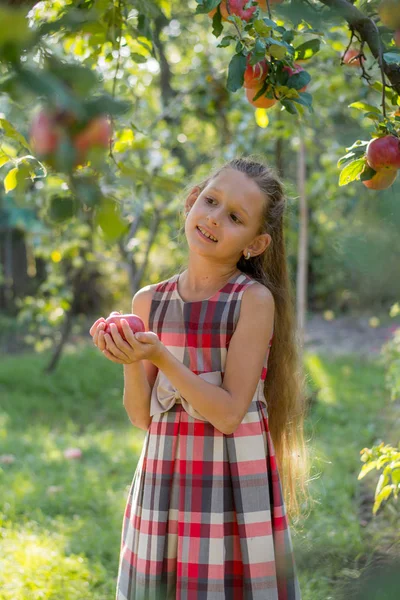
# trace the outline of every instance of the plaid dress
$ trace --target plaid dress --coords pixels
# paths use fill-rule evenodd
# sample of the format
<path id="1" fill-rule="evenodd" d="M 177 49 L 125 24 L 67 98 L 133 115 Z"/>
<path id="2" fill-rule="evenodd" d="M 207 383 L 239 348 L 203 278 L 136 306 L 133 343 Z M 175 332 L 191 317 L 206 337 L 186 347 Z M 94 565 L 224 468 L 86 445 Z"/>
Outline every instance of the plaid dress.
<path id="1" fill-rule="evenodd" d="M 301 600 L 291 539 L 269 427 L 264 387 L 272 335 L 256 391 L 247 413 L 234 434 L 224 435 L 191 407 L 189 398 L 184 399 L 159 370 L 152 392 L 150 412 L 153 418 L 146 435 L 128 496 L 123 522 L 116 600 Z M 158 284 L 155 289 L 150 312 L 149 329 L 155 332 L 170 352 L 197 375 L 216 385 L 221 386 L 229 343 L 238 321 L 243 291 L 256 281 L 242 272 L 235 275 L 212 297 L 202 301 L 184 302 L 178 291 L 179 274 Z"/>

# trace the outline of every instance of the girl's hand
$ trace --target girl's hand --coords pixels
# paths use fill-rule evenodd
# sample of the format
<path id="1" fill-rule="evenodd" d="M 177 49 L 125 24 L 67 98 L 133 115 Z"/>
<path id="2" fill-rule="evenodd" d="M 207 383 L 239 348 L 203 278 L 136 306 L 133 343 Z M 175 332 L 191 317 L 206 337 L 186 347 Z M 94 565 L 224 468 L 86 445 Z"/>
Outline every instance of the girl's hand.
<path id="1" fill-rule="evenodd" d="M 103 353 L 108 359 L 119 364 L 130 364 L 144 359 L 152 362 L 157 360 L 165 347 L 154 332 L 143 332 L 133 333 L 125 319 L 121 319 L 121 324 L 127 341 L 125 341 L 119 333 L 117 326 L 114 323 L 110 324 L 111 334 L 103 334 L 106 346 Z"/>
<path id="2" fill-rule="evenodd" d="M 105 319 L 101 317 L 93 324 L 89 332 L 92 337 L 93 337 L 93 341 L 94 345 L 98 347 L 102 352 L 106 347 L 104 337 L 104 331 L 106 323 L 105 324 Z"/>
<path id="3" fill-rule="evenodd" d="M 106 320 L 102 317 L 95 321 L 95 322 L 90 329 L 89 333 L 93 337 L 93 341 L 94 345 L 98 347 L 102 351 L 106 350 L 106 346 L 104 336 L 104 332 L 106 325 Z M 117 311 L 113 311 L 110 315 L 118 314 L 122 314 Z"/>

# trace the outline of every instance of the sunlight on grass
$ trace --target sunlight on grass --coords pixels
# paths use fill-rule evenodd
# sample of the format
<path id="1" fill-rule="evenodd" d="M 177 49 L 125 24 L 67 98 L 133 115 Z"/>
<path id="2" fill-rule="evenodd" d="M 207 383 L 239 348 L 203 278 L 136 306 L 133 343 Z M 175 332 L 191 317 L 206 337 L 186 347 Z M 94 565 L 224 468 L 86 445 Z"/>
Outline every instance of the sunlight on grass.
<path id="1" fill-rule="evenodd" d="M 335 404 L 337 401 L 337 397 L 334 388 L 334 382 L 329 376 L 320 357 L 314 354 L 308 353 L 305 357 L 305 364 L 308 369 L 314 383 L 318 387 L 317 399 L 327 404 Z"/>
<path id="2" fill-rule="evenodd" d="M 42 374 L 47 358 L 31 355 L 6 358 L 0 365 L 0 385 L 3 393 L 0 415 L 0 455 L 14 455 L 14 462 L 0 464 L 0 599 L 6 600 L 110 600 L 115 594 L 122 522 L 127 496 L 143 445 L 145 432 L 132 426 L 122 405 L 123 377 L 120 366 L 104 361 L 89 347 L 76 354 L 64 356 L 57 371 L 49 376 Z M 361 527 L 358 512 L 360 449 L 371 445 L 382 430 L 380 418 L 385 401 L 383 369 L 376 362 L 359 360 L 356 356 L 336 358 L 313 354 L 305 354 L 305 365 L 314 400 L 305 424 L 305 432 L 312 463 L 310 490 L 315 502 L 310 515 L 303 520 L 293 536 L 303 600 L 328 600 L 334 598 L 338 580 L 347 584 L 350 571 L 359 574 L 358 560 L 370 552 L 372 541 Z M 66 460 L 64 452 L 69 446 L 83 451 L 80 459 Z"/>
<path id="3" fill-rule="evenodd" d="M 2 600 L 57 598 L 73 600 L 85 600 L 93 597 L 90 588 L 102 570 L 100 566 L 88 565 L 87 559 L 83 556 L 65 554 L 66 541 L 63 535 L 43 531 L 34 525 L 23 528 L 14 527 L 14 529 L 2 528 L 0 539 L 0 587 Z"/>

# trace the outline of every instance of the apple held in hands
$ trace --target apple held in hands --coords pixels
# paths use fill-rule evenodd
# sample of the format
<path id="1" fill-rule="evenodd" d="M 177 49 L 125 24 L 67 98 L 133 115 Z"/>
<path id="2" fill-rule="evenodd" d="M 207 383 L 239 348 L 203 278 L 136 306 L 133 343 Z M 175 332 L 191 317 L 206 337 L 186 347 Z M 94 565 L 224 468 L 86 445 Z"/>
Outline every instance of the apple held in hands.
<path id="1" fill-rule="evenodd" d="M 112 335 L 111 331 L 110 326 L 113 322 L 117 327 L 119 333 L 124 340 L 127 341 L 124 332 L 121 321 L 123 318 L 127 321 L 129 326 L 134 334 L 140 332 L 145 332 L 145 326 L 142 320 L 138 315 L 132 314 L 119 314 L 111 313 L 109 317 L 105 321 L 106 325 L 104 331 L 106 333 Z"/>

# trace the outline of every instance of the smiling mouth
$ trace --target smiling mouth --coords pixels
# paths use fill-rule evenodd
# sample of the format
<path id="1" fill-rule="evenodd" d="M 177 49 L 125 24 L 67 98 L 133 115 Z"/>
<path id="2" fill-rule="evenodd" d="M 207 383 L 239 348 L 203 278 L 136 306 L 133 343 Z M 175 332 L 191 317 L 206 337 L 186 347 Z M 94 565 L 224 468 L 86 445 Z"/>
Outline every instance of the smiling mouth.
<path id="1" fill-rule="evenodd" d="M 200 226 L 196 226 L 196 228 L 202 236 L 212 242 L 217 243 L 218 240 L 214 240 L 210 238 L 209 238 L 202 233 L 199 227 Z"/>

